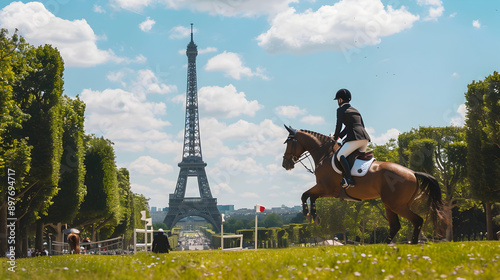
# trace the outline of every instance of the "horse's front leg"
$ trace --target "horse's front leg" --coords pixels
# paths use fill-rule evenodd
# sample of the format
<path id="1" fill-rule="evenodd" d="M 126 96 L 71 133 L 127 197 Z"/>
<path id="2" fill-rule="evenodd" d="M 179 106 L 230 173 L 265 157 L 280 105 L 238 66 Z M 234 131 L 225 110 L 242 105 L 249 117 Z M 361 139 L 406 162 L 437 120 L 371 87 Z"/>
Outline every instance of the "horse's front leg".
<path id="1" fill-rule="evenodd" d="M 309 211 L 308 207 L 307 200 L 310 196 L 309 193 L 310 190 L 304 192 L 301 198 L 302 204 L 302 212 L 303 214 L 310 223 L 311 219 L 309 215 Z"/>
<path id="2" fill-rule="evenodd" d="M 310 214 L 315 223 L 319 225 L 320 223 L 320 218 L 316 213 L 316 206 L 315 202 L 318 197 L 319 199 L 319 196 L 317 195 L 311 195 L 310 199 L 311 201 L 311 210 Z"/>
<path id="3" fill-rule="evenodd" d="M 315 202 L 317 198 L 319 198 L 321 189 L 316 185 L 302 194 L 302 203 L 303 213 L 309 223 L 313 220 L 316 220 L 316 207 Z M 307 199 L 310 198 L 311 200 L 311 209 L 308 208 Z"/>

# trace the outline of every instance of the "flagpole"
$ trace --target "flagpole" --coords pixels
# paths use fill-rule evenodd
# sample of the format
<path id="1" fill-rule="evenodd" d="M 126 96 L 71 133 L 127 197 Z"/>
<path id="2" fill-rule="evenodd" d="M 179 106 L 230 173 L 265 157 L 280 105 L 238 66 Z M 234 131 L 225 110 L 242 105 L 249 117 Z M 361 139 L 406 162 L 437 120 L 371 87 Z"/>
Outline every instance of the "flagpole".
<path id="1" fill-rule="evenodd" d="M 258 226 L 257 219 L 257 214 L 256 212 L 255 219 L 255 250 L 257 250 L 257 224 Z"/>
<path id="2" fill-rule="evenodd" d="M 221 214 L 221 250 L 224 250 L 224 246 L 223 231 L 224 215 L 225 214 Z"/>

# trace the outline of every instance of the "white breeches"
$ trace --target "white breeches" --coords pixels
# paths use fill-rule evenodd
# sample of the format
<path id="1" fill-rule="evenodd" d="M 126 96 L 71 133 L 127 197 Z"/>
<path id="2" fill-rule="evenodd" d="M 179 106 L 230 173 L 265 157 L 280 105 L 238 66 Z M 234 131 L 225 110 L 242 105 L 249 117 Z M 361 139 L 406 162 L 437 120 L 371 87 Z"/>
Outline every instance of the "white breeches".
<path id="1" fill-rule="evenodd" d="M 365 152 L 367 148 L 369 141 L 365 139 L 361 140 L 357 140 L 351 141 L 344 143 L 337 154 L 337 159 L 340 160 L 340 155 L 344 155 L 345 158 L 357 149 L 358 149 L 362 152 Z"/>

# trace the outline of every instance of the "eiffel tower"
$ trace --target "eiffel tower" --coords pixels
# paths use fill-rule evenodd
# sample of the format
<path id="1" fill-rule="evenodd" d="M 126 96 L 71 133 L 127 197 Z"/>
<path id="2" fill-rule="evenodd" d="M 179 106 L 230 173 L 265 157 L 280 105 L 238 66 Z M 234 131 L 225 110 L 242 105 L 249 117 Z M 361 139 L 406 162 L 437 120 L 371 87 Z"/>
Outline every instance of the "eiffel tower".
<path id="1" fill-rule="evenodd" d="M 197 87 L 196 65 L 197 47 L 193 40 L 193 24 L 191 24 L 191 40 L 187 47 L 186 54 L 188 58 L 187 83 L 186 100 L 186 111 L 184 137 L 183 154 L 182 161 L 178 164 L 180 170 L 175 190 L 175 192 L 169 196 L 169 208 L 166 216 L 164 220 L 165 225 L 170 229 L 180 220 L 186 217 L 193 216 L 202 217 L 213 226 L 216 231 L 220 232 L 221 215 L 217 207 L 217 199 L 212 197 L 205 170 L 206 164 L 202 158 L 199 124 Z M 197 177 L 200 197 L 185 197 L 186 185 L 188 177 Z"/>

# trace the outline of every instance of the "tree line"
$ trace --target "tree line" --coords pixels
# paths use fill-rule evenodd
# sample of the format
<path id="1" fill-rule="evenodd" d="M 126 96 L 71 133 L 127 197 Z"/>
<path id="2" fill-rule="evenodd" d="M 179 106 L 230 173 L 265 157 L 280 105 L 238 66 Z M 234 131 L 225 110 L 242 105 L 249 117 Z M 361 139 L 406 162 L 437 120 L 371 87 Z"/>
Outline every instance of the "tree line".
<path id="1" fill-rule="evenodd" d="M 57 235 L 61 228 L 61 223 L 80 229 L 83 235 L 94 240 L 124 235 L 129 239 L 136 224 L 140 224 L 140 210 L 148 210 L 146 197 L 131 192 L 129 173 L 125 168 L 117 168 L 113 143 L 107 139 L 85 134 L 84 125 L 85 103 L 77 97 L 71 98 L 64 94 L 63 81 L 64 63 L 58 49 L 48 45 L 34 47 L 15 32 L 10 38 L 7 30 L 0 29 L 0 169 L 3 176 L 0 185 L 0 251 L 2 255 L 14 244 L 16 257 L 26 256 L 28 245 L 28 238 L 34 236 L 34 247 L 42 251 L 43 241 L 50 234 Z M 15 224 L 10 223 L 15 219 Z"/>

